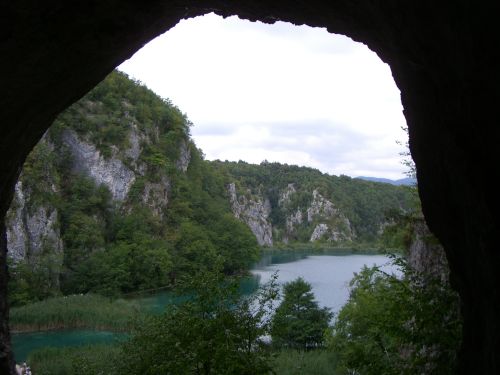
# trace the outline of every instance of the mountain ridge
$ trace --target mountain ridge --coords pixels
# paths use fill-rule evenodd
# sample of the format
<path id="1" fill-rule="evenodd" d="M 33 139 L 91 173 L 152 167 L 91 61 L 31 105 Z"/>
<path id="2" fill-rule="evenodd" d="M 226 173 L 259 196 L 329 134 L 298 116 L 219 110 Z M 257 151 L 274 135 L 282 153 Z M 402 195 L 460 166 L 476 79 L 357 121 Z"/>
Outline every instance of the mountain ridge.
<path id="1" fill-rule="evenodd" d="M 405 186 L 412 186 L 416 185 L 417 182 L 415 178 L 408 177 L 395 180 L 386 178 L 375 177 L 365 176 L 357 176 L 355 178 L 367 181 L 377 182 L 381 183 L 385 183 L 398 186 L 404 185 Z"/>

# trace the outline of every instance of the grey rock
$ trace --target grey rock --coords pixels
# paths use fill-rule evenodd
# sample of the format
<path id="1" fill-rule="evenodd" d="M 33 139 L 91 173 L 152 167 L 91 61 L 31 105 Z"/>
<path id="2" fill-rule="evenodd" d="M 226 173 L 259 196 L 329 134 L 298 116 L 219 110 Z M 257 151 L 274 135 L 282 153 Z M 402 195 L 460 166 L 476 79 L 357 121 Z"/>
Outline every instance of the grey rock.
<path id="1" fill-rule="evenodd" d="M 187 140 L 183 140 L 180 142 L 179 149 L 179 157 L 177 161 L 176 162 L 176 168 L 182 172 L 186 172 L 190 162 L 191 158 L 191 154 L 189 144 Z"/>
<path id="2" fill-rule="evenodd" d="M 41 253 L 47 250 L 60 254 L 63 250 L 63 243 L 60 234 L 58 223 L 58 213 L 56 209 L 44 206 L 39 206 L 32 210 L 28 210 L 21 180 L 16 184 L 14 199 L 8 214 L 6 224 L 7 244 L 9 251 L 9 257 L 16 261 L 22 260 Z"/>
<path id="3" fill-rule="evenodd" d="M 152 213 L 156 216 L 161 217 L 163 212 L 167 207 L 169 201 L 168 196 L 171 186 L 170 182 L 167 176 L 162 176 L 159 182 L 155 183 L 147 182 L 145 183 L 144 188 L 142 199 L 143 203 L 151 209 Z"/>
<path id="4" fill-rule="evenodd" d="M 290 184 L 288 184 L 286 189 L 281 193 L 279 198 L 278 200 L 278 204 L 281 208 L 281 206 L 285 206 L 290 203 L 291 199 L 291 196 L 297 192 L 293 183 Z"/>
<path id="5" fill-rule="evenodd" d="M 258 196 L 252 199 L 248 199 L 244 196 L 237 196 L 235 184 L 233 183 L 228 185 L 228 190 L 230 197 L 230 202 L 234 216 L 243 222 L 246 223 L 254 234 L 260 246 L 272 246 L 273 242 L 272 231 L 272 227 L 268 220 L 271 210 L 271 206 L 269 200 Z"/>
<path id="6" fill-rule="evenodd" d="M 12 203 L 6 217 L 6 231 L 8 252 L 8 256 L 15 261 L 25 259 L 27 255 L 28 239 L 23 218 L 25 209 L 25 199 L 22 187 L 22 182 L 19 180 L 15 187 L 15 191 Z"/>
<path id="7" fill-rule="evenodd" d="M 307 210 L 307 216 L 308 222 L 312 222 L 315 216 L 327 217 L 331 217 L 335 215 L 338 211 L 333 204 L 333 203 L 326 199 L 319 193 L 316 188 L 313 192 L 313 202 L 312 200 L 311 205 Z"/>
<path id="8" fill-rule="evenodd" d="M 142 143 L 144 142 L 148 143 L 148 138 L 140 132 L 138 127 L 135 123 L 131 123 L 130 130 L 128 136 L 129 148 L 124 151 L 124 154 L 130 164 L 135 170 L 135 171 L 141 175 L 145 175 L 146 168 L 145 164 L 139 162 L 139 158 L 141 154 L 142 150 Z"/>
<path id="9" fill-rule="evenodd" d="M 449 266 L 444 249 L 428 228 L 423 218 L 422 219 L 414 221 L 413 227 L 413 231 L 407 257 L 409 266 L 416 271 L 440 279 L 443 283 L 447 283 L 449 279 Z"/>
<path id="10" fill-rule="evenodd" d="M 80 139 L 74 131 L 66 130 L 63 134 L 63 140 L 68 147 L 74 159 L 74 166 L 75 170 L 84 173 L 94 179 L 97 184 L 103 184 L 108 187 L 114 200 L 123 201 L 126 197 L 131 186 L 135 180 L 135 173 L 125 166 L 121 160 L 116 157 L 117 149 L 113 149 L 113 155 L 110 159 L 105 159 L 96 148 L 95 146 Z"/>
<path id="11" fill-rule="evenodd" d="M 313 192 L 313 199 L 310 206 L 307 210 L 307 220 L 310 223 L 318 219 L 328 221 L 328 228 L 323 227 L 324 224 L 318 224 L 312 234 L 310 241 L 316 241 L 312 238 L 320 238 L 326 235 L 326 231 L 328 231 L 328 241 L 352 241 L 355 237 L 355 233 L 349 220 L 333 203 L 322 196 L 316 188 Z M 317 229 L 318 231 L 316 235 L 314 233 Z"/>
<path id="12" fill-rule="evenodd" d="M 298 207 L 297 211 L 286 218 L 286 230 L 288 234 L 292 234 L 295 230 L 295 226 L 297 226 L 303 223 L 303 217 L 302 212 Z"/>
<path id="13" fill-rule="evenodd" d="M 323 223 L 317 224 L 311 236 L 310 241 L 311 242 L 313 242 L 319 240 L 328 233 L 328 225 Z"/>

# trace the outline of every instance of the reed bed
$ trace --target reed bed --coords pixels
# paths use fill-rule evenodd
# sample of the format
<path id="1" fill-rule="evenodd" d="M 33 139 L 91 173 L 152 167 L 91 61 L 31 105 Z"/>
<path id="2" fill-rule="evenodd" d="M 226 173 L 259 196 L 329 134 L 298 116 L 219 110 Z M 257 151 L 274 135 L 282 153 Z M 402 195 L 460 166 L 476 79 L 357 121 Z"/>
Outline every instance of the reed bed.
<path id="1" fill-rule="evenodd" d="M 95 345 L 61 348 L 45 348 L 37 350 L 29 355 L 27 362 L 30 366 L 33 373 L 37 375 L 69 375 L 67 374 L 79 375 L 118 374 L 116 367 L 121 351 L 120 346 L 116 345 L 102 345 Z"/>
<path id="2" fill-rule="evenodd" d="M 98 330 L 119 331 L 126 331 L 130 330 L 134 321 L 142 314 L 139 306 L 136 302 L 120 299 L 114 300 L 98 295 L 86 294 L 88 295 L 73 295 L 53 298 L 19 307 L 11 308 L 10 313 L 10 330 L 15 333 L 77 328 L 84 328 Z"/>

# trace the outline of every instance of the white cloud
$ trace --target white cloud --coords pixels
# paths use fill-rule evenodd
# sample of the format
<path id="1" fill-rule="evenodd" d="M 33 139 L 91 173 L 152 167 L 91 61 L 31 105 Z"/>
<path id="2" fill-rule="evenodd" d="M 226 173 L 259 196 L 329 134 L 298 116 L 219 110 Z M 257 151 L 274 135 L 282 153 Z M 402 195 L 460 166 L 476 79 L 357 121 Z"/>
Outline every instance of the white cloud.
<path id="1" fill-rule="evenodd" d="M 373 175 L 381 177 L 400 178 L 405 168 L 399 163 L 401 147 L 396 145 L 395 140 L 406 140 L 400 127 L 405 124 L 398 91 L 392 78 L 389 67 L 364 45 L 352 41 L 346 37 L 330 34 L 326 30 L 280 23 L 268 25 L 240 20 L 234 16 L 225 20 L 212 14 L 182 22 L 162 36 L 152 41 L 119 68 L 143 82 L 161 96 L 170 98 L 194 123 L 192 136 L 209 159 L 244 160 L 257 163 L 264 159 L 315 167 L 330 173 L 352 175 Z"/>

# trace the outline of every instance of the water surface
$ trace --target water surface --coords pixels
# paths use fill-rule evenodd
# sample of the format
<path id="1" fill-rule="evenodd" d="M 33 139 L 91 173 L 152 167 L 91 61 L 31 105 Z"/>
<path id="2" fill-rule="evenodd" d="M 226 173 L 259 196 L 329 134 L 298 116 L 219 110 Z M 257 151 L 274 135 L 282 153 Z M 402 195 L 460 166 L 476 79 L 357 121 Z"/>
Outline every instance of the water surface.
<path id="1" fill-rule="evenodd" d="M 355 254 L 351 252 L 328 251 L 319 253 L 295 251 L 291 252 L 275 252 L 264 254 L 261 260 L 254 268 L 252 272 L 261 284 L 267 282 L 275 272 L 278 272 L 278 282 L 282 284 L 300 277 L 310 283 L 317 300 L 321 306 L 329 307 L 334 312 L 338 312 L 347 301 L 349 296 L 349 283 L 355 273 L 360 271 L 365 265 L 369 267 L 374 265 L 379 266 L 386 272 L 398 272 L 396 268 L 390 264 L 390 260 L 386 255 L 363 254 Z"/>
<path id="2" fill-rule="evenodd" d="M 258 263 L 252 268 L 252 276 L 247 278 L 242 282 L 240 290 L 243 295 L 251 294 L 263 283 L 268 282 L 273 274 L 278 270 L 278 282 L 282 284 L 301 277 L 311 284 L 315 295 L 320 305 L 331 308 L 333 312 L 338 312 L 348 299 L 349 293 L 349 283 L 355 272 L 359 272 L 364 265 L 370 266 L 374 265 L 381 266 L 387 272 L 398 272 L 394 267 L 389 265 L 389 258 L 383 255 L 363 254 L 335 250 L 318 253 L 309 251 L 281 251 L 265 252 Z M 12 334 L 12 342 L 17 362 L 26 361 L 29 352 L 46 346 L 59 347 L 115 342 L 126 337 L 123 333 L 116 333 L 101 331 L 77 330 L 64 330 L 43 332 L 16 334 Z M 160 313 L 171 304 L 181 301 L 185 298 L 176 296 L 170 292 L 164 291 L 158 293 L 135 297 L 144 310 L 156 314 Z"/>

